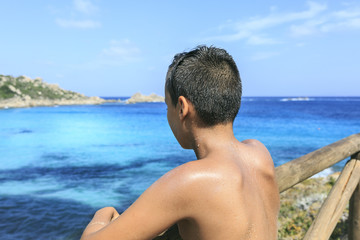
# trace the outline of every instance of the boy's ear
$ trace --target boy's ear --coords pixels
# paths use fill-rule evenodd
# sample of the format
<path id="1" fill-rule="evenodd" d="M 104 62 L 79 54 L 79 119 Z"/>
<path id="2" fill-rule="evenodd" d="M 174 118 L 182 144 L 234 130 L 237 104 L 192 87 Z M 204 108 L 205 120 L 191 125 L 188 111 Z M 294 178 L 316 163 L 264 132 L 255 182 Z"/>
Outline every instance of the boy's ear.
<path id="1" fill-rule="evenodd" d="M 178 103 L 180 108 L 179 110 L 179 114 L 180 120 L 182 120 L 188 115 L 189 111 L 189 104 L 187 100 L 184 96 L 180 96 L 178 99 Z"/>

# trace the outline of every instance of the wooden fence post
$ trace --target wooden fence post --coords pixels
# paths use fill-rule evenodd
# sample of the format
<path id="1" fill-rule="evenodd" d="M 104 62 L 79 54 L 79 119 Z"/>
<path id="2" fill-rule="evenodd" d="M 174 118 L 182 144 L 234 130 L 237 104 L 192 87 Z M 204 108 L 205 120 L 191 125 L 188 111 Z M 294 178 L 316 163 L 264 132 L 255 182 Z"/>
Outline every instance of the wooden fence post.
<path id="1" fill-rule="evenodd" d="M 359 182 L 350 200 L 349 211 L 349 230 L 348 234 L 349 240 L 356 240 L 360 239 L 360 182 Z M 351 157 L 360 161 L 360 153 L 356 154 L 358 155 Z"/>
<path id="2" fill-rule="evenodd" d="M 329 239 L 336 225 L 353 193 L 360 180 L 360 161 L 355 159 L 351 159 L 345 166 L 339 177 L 322 206 L 318 214 L 309 229 L 305 235 L 304 240 L 313 240 L 311 239 L 322 240 Z"/>

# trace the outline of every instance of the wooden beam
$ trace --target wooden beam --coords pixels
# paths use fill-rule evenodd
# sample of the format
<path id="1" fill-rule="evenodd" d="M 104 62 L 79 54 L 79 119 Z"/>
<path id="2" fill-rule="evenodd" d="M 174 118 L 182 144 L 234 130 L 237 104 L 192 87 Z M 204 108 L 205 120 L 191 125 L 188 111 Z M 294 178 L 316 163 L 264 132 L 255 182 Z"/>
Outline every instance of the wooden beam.
<path id="1" fill-rule="evenodd" d="M 345 166 L 338 179 L 329 194 L 322 206 L 316 218 L 305 235 L 304 240 L 317 239 L 317 240 L 328 239 L 331 235 L 348 202 L 352 195 L 359 182 L 360 178 L 360 161 L 355 159 L 351 159 Z"/>
<path id="2" fill-rule="evenodd" d="M 350 200 L 349 211 L 349 229 L 348 234 L 349 240 L 359 240 L 360 238 L 360 182 L 359 182 Z M 357 156 L 353 156 L 359 161 L 360 161 L 360 153 L 358 153 Z"/>
<path id="3" fill-rule="evenodd" d="M 276 168 L 276 176 L 279 188 L 279 192 L 282 192 L 298 183 L 303 181 L 321 171 L 354 154 L 360 150 L 360 133 L 358 133 L 345 138 L 334 143 L 326 146 L 308 154 L 286 163 Z"/>

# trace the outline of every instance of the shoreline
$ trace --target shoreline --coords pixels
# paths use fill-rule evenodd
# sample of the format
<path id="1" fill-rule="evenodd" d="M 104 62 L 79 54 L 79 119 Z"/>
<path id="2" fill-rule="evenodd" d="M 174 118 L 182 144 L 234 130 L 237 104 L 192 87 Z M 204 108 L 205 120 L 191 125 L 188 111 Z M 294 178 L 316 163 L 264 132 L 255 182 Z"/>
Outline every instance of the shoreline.
<path id="1" fill-rule="evenodd" d="M 80 105 L 99 105 L 107 103 L 121 103 L 125 104 L 148 103 L 153 103 L 164 102 L 161 96 L 157 99 L 151 98 L 143 95 L 142 97 L 137 99 L 135 98 L 129 98 L 125 100 L 117 99 L 106 99 L 99 97 L 88 97 L 76 99 L 29 99 L 19 98 L 13 99 L 15 98 L 0 100 L 0 110 L 19 108 L 45 107 L 61 106 Z"/>
<path id="2" fill-rule="evenodd" d="M 107 100 L 97 97 L 88 97 L 90 98 L 78 99 L 39 99 L 9 99 L 0 101 L 0 110 L 3 109 L 21 108 L 38 107 L 50 107 L 55 106 L 76 105 L 97 105 L 102 104 L 108 102 L 115 102 L 115 100 Z"/>
<path id="3" fill-rule="evenodd" d="M 0 110 L 4 109 L 19 108 L 42 107 L 62 106 L 71 105 L 100 105 L 106 103 L 121 103 L 128 104 L 145 103 L 164 102 L 164 97 L 153 94 L 148 95 L 150 96 L 142 95 L 141 93 L 137 93 L 130 97 L 125 100 L 117 99 L 106 99 L 99 97 L 89 97 L 82 95 L 77 96 L 71 99 L 62 99 L 64 98 L 56 99 L 47 99 L 43 98 L 37 99 L 33 99 L 29 97 L 24 97 L 16 96 L 12 98 L 8 99 L 0 100 Z"/>

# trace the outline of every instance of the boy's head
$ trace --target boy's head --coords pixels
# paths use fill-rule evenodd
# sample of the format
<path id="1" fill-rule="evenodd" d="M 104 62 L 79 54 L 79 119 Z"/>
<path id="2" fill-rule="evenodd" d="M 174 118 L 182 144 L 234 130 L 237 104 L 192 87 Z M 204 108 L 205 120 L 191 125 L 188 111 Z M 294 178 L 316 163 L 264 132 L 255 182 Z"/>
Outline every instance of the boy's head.
<path id="1" fill-rule="evenodd" d="M 191 51 L 178 54 L 174 57 L 172 64 L 169 67 L 166 79 L 165 89 L 168 91 L 172 103 L 175 107 L 179 97 L 183 96 L 189 100 L 193 105 L 199 118 L 204 125 L 209 127 L 218 124 L 223 124 L 233 122 L 239 110 L 241 102 L 242 87 L 238 69 L 233 59 L 225 50 L 214 47 L 200 46 Z"/>

